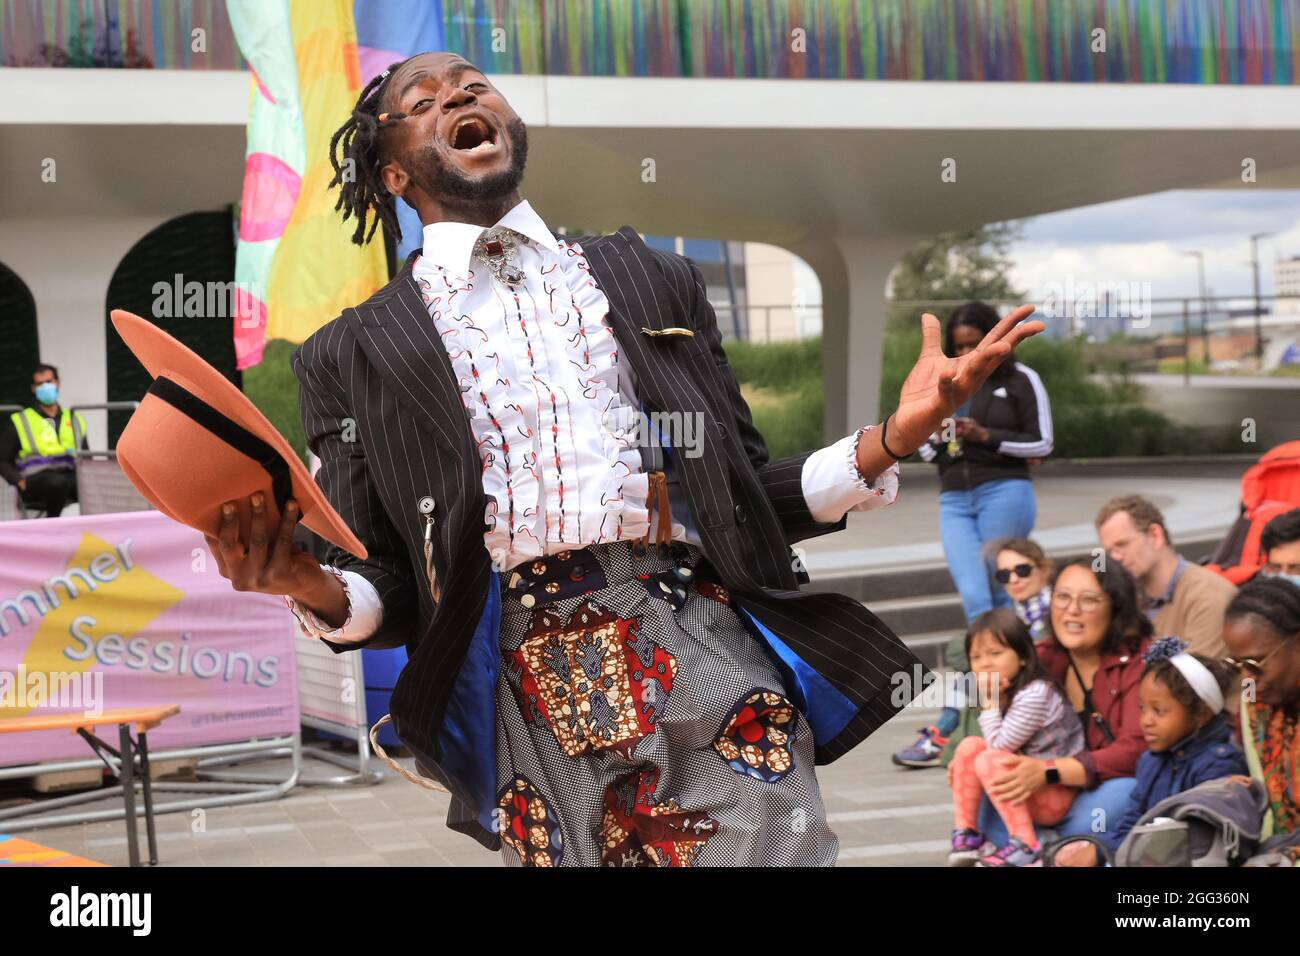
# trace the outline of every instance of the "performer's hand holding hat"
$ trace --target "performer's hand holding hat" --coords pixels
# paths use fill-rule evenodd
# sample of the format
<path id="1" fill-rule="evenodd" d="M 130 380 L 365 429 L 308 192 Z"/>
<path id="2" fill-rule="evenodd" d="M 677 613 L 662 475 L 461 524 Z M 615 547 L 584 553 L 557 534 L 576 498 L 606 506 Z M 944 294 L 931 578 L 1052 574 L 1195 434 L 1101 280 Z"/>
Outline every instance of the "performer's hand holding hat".
<path id="1" fill-rule="evenodd" d="M 346 598 L 335 577 L 322 569 L 313 557 L 292 542 L 298 520 L 321 537 L 363 559 L 367 550 L 331 505 L 287 441 L 240 390 L 194 352 L 152 323 L 120 309 L 110 313 L 116 330 L 154 380 L 116 444 L 117 459 L 128 479 L 162 514 L 203 532 L 223 574 L 237 590 L 290 595 L 327 620 L 346 617 Z"/>

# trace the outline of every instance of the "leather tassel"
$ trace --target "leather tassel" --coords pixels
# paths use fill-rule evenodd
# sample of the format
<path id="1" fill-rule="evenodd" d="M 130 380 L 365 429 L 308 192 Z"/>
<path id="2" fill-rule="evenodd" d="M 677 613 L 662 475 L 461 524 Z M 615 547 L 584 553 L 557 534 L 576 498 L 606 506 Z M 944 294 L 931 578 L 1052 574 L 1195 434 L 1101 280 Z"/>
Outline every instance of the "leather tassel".
<path id="1" fill-rule="evenodd" d="M 655 545 L 667 545 L 671 544 L 672 526 L 671 512 L 668 494 L 666 474 L 660 470 L 648 472 L 648 484 L 647 507 L 649 526 L 640 540 L 648 546 L 651 530 L 655 530 Z M 655 529 L 653 515 L 657 508 L 659 515 L 659 525 Z"/>

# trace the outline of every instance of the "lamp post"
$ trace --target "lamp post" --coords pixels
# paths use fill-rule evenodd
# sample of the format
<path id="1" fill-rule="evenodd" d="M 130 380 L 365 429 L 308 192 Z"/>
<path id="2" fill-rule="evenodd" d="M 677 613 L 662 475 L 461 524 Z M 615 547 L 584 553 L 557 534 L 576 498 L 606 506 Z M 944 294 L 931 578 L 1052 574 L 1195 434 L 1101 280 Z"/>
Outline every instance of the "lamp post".
<path id="1" fill-rule="evenodd" d="M 1260 286 L 1258 252 L 1258 240 L 1271 237 L 1275 234 L 1271 232 L 1263 232 L 1250 235 L 1251 249 L 1251 264 L 1253 272 L 1255 330 L 1255 351 L 1257 363 L 1257 371 L 1262 371 L 1263 365 L 1263 354 Z"/>
<path id="2" fill-rule="evenodd" d="M 1202 315 L 1201 332 L 1205 363 L 1208 369 L 1210 362 L 1210 350 L 1208 334 L 1208 307 L 1205 276 L 1205 260 L 1203 251 L 1187 251 L 1183 254 L 1196 258 L 1198 270 L 1198 285 L 1201 302 L 1201 311 Z"/>

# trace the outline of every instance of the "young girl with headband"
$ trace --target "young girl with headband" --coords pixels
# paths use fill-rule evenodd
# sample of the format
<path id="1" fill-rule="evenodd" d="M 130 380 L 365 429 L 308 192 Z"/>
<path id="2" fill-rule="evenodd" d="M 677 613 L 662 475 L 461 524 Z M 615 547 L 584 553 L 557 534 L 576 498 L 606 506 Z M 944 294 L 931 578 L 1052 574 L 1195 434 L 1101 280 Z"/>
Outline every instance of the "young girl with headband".
<path id="1" fill-rule="evenodd" d="M 1135 786 L 1125 811 L 1118 821 L 1106 821 L 1106 829 L 1097 835 L 1114 853 L 1145 812 L 1165 798 L 1187 790 L 1203 782 L 1246 773 L 1245 757 L 1233 741 L 1231 727 L 1224 712 L 1226 695 L 1232 693 L 1233 671 L 1220 661 L 1187 652 L 1188 642 L 1168 636 L 1153 644 L 1144 655 L 1145 667 L 1139 687 L 1142 732 L 1149 749 L 1137 761 Z M 1081 856 L 1070 865 L 1096 865 L 1096 852 L 1092 844 L 1074 844 L 1061 853 Z"/>

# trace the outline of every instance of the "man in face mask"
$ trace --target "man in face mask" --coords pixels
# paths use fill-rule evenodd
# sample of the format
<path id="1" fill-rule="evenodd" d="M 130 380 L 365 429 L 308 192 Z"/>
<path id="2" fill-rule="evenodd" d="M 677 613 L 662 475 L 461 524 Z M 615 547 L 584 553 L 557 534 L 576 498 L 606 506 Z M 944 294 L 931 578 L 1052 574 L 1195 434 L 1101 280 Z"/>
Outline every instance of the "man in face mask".
<path id="1" fill-rule="evenodd" d="M 46 517 L 58 517 L 68 502 L 77 500 L 75 449 L 87 447 L 85 422 L 81 415 L 62 408 L 59 403 L 59 381 L 57 368 L 41 363 L 32 373 L 33 404 L 9 416 L 7 427 L 0 427 L 0 473 L 8 483 L 18 489 L 26 507 L 41 509 Z"/>
<path id="2" fill-rule="evenodd" d="M 1300 586 L 1300 507 L 1274 517 L 1265 526 L 1261 534 L 1260 545 L 1266 561 L 1260 574 L 1281 576 Z"/>

